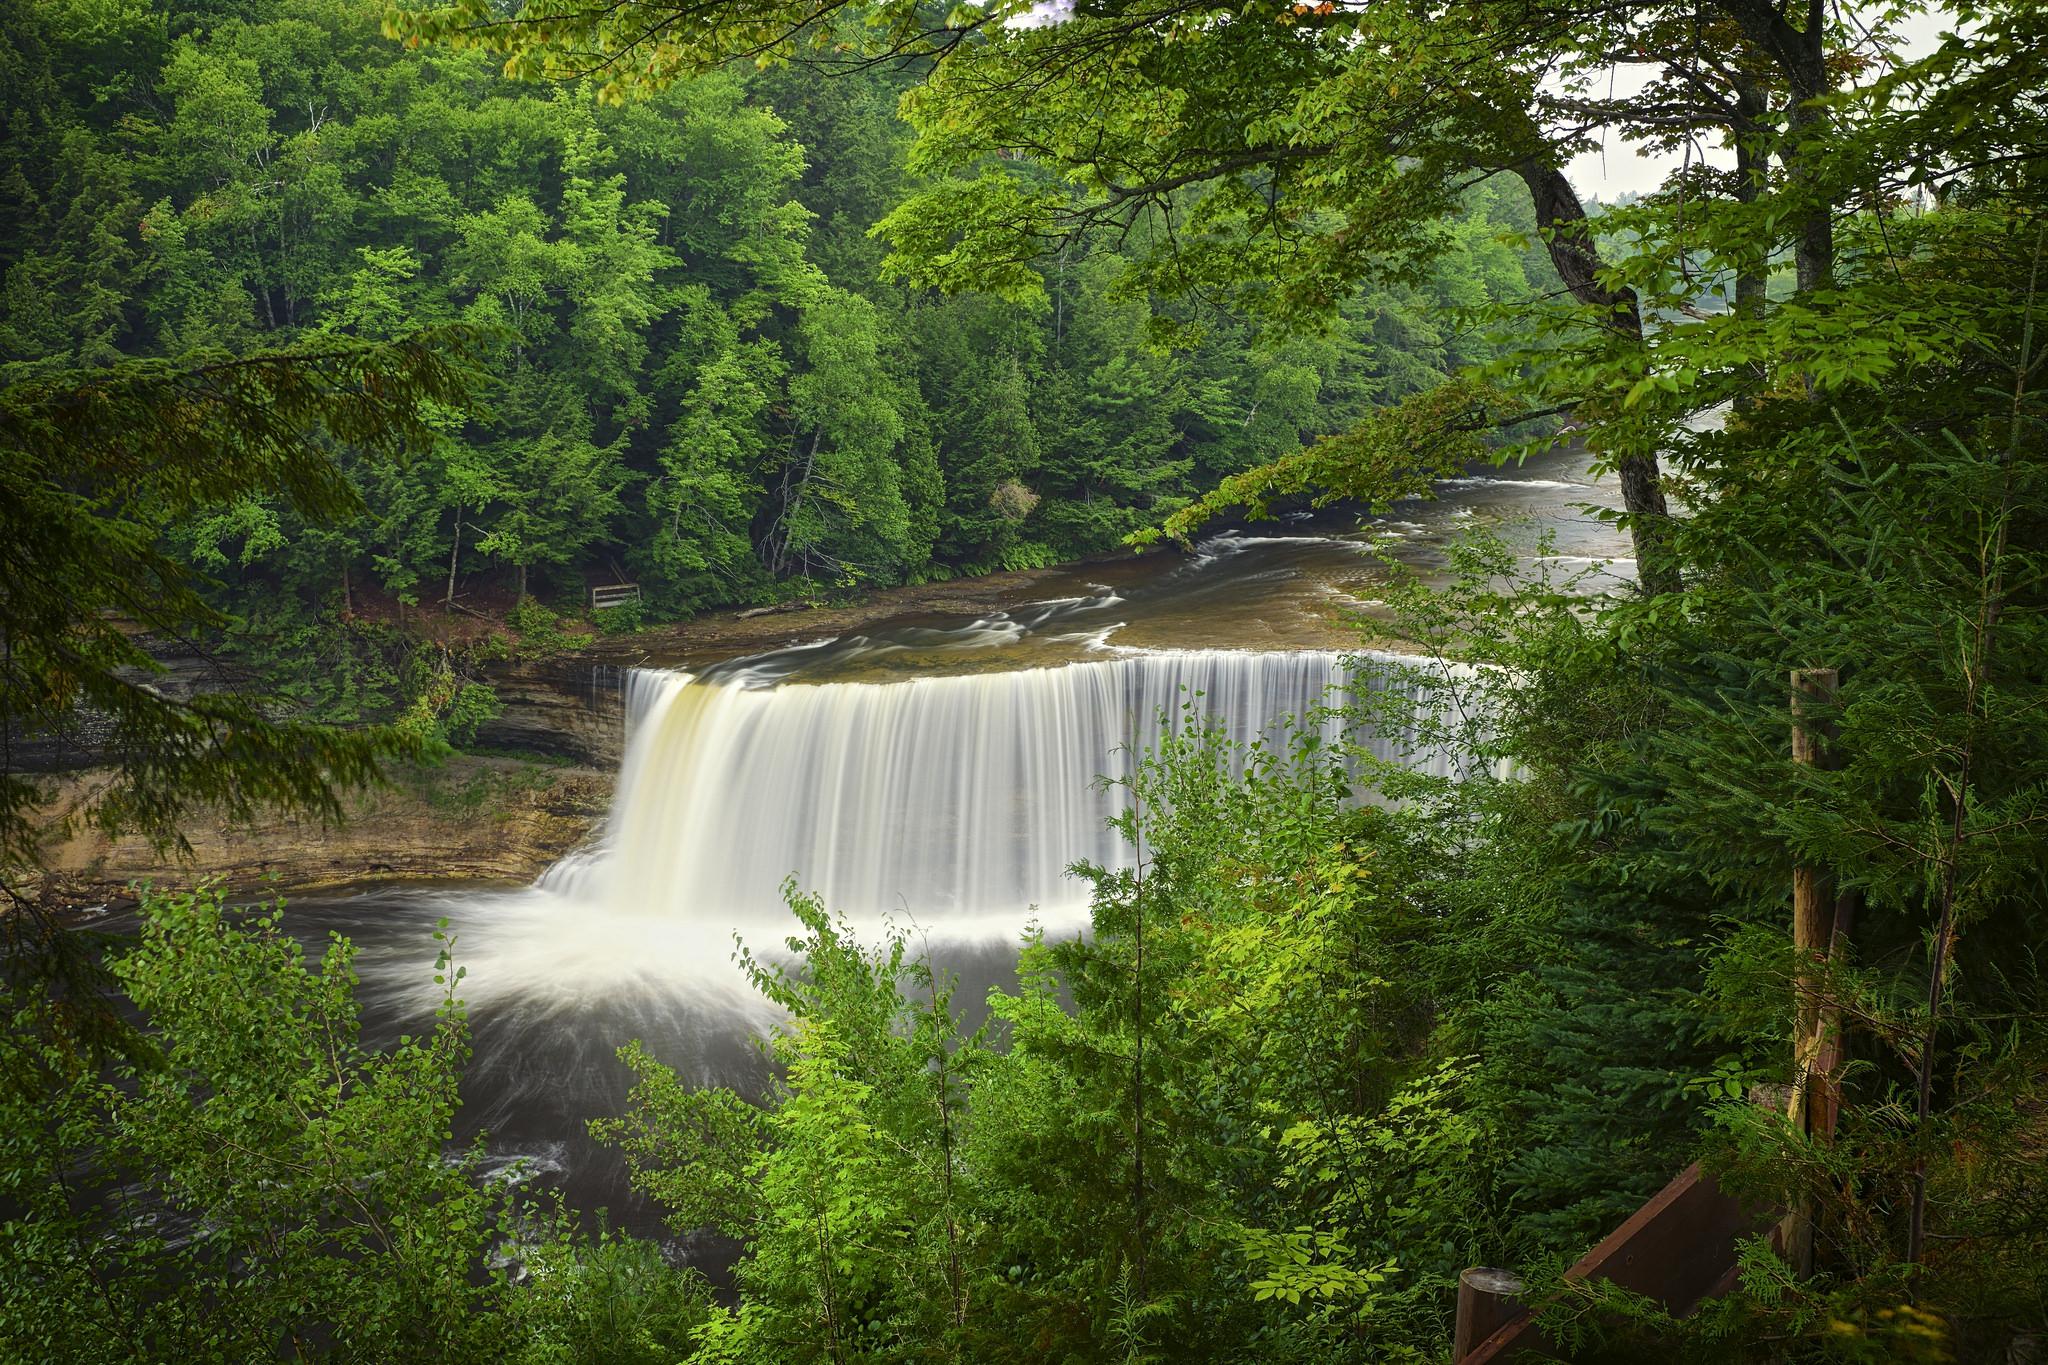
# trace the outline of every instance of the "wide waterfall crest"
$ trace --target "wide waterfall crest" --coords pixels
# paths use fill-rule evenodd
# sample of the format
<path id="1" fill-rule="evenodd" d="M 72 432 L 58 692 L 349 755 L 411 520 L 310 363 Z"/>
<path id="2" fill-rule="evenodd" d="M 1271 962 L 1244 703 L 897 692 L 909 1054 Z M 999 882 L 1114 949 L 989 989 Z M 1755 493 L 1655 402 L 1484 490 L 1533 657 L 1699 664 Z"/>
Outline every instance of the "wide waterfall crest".
<path id="1" fill-rule="evenodd" d="M 1196 718 L 1240 740 L 1277 736 L 1283 723 L 1339 701 L 1347 689 L 1388 685 L 1376 669 L 1354 673 L 1337 653 L 1212 651 L 1142 653 L 1057 667 L 874 683 L 789 684 L 771 687 L 706 682 L 686 673 L 638 671 L 628 678 L 628 750 L 601 845 L 552 869 L 541 886 L 610 913 L 707 919 L 728 929 L 787 922 L 779 887 L 790 874 L 834 910 L 860 919 L 893 912 L 954 928 L 981 917 L 1000 917 L 1013 932 L 1027 906 L 1054 922 L 1085 910 L 1086 886 L 1066 872 L 1077 861 L 1124 866 L 1130 852 L 1108 825 L 1127 795 L 1097 779 L 1122 777 L 1166 732 Z M 1370 741 L 1379 755 L 1449 773 L 1454 759 L 1398 736 Z M 1337 720 L 1324 718 L 1325 739 L 1336 739 Z"/>

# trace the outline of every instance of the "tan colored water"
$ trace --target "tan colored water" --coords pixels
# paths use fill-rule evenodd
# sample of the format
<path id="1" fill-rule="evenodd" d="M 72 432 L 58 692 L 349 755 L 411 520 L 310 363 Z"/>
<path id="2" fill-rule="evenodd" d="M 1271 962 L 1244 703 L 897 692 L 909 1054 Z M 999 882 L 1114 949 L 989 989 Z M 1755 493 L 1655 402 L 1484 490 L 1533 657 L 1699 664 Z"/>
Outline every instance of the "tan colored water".
<path id="1" fill-rule="evenodd" d="M 1479 472 L 1440 484 L 1436 500 L 1409 500 L 1366 522 L 1331 514 L 1207 537 L 1188 554 L 1168 553 L 1108 560 L 1033 578 L 977 617 L 924 613 L 895 616 L 831 638 L 806 639 L 734 660 L 714 651 L 656 651 L 644 666 L 684 668 L 708 679 L 762 683 L 883 682 L 908 678 L 1046 667 L 1156 650 L 1333 650 L 1400 647 L 1386 633 L 1381 597 L 1398 567 L 1431 584 L 1445 581 L 1451 546 L 1476 528 L 1496 534 L 1526 562 L 1592 591 L 1622 588 L 1635 574 L 1627 536 L 1584 510 L 1619 506 L 1619 491 L 1612 479 L 1593 479 L 1584 453 L 1560 449 L 1515 468 Z"/>

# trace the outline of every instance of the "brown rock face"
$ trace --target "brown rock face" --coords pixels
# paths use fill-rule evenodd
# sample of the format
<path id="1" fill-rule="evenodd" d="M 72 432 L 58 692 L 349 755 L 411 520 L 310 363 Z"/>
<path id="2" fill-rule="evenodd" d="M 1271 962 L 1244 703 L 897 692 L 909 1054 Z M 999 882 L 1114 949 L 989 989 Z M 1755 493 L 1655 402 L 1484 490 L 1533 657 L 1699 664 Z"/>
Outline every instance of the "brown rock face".
<path id="1" fill-rule="evenodd" d="M 75 830 L 45 844 L 46 895 L 71 902 L 118 898 L 133 881 L 181 889 L 207 879 L 223 880 L 233 889 L 291 891 L 363 881 L 411 878 L 524 882 L 595 834 L 611 795 L 612 770 L 551 765 L 510 759 L 462 756 L 439 767 L 393 772 L 390 786 L 351 797 L 346 821 L 338 825 L 273 817 L 242 825 L 197 819 L 185 830 L 192 852 L 183 860 L 160 856 L 142 840 Z M 88 769 L 62 777 L 54 810 L 71 811 L 87 798 L 100 775 Z"/>
<path id="2" fill-rule="evenodd" d="M 616 768 L 623 755 L 623 714 L 624 680 L 629 666 L 581 652 L 537 660 L 516 660 L 492 665 L 484 675 L 498 697 L 501 713 L 481 728 L 477 743 L 492 748 L 544 755 L 595 768 Z"/>

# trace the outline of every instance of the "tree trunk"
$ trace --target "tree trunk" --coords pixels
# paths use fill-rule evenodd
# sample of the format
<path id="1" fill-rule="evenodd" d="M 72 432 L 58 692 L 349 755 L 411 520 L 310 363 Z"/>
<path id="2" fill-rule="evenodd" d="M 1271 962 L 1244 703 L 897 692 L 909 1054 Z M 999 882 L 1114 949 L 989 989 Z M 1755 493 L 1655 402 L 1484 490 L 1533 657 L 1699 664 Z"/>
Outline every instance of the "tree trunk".
<path id="1" fill-rule="evenodd" d="M 460 537 L 464 507 L 459 503 L 456 508 L 453 529 L 453 539 L 446 591 L 444 598 L 444 607 L 452 609 L 459 561 Z"/>
<path id="2" fill-rule="evenodd" d="M 1760 198 L 1766 184 L 1768 157 L 1758 131 L 1768 110 L 1764 97 L 1752 81 L 1739 80 L 1736 87 L 1738 117 L 1749 127 L 1737 129 L 1735 139 L 1736 175 L 1735 194 L 1738 202 L 1749 206 Z M 1737 271 L 1735 282 L 1735 310 L 1739 315 L 1757 317 L 1762 315 L 1767 297 L 1770 263 L 1768 249 L 1755 259 L 1742 262 Z"/>
<path id="3" fill-rule="evenodd" d="M 1833 224 L 1834 201 L 1817 182 L 1812 170 L 1818 158 L 1818 144 L 1829 130 L 1828 114 L 1818 103 L 1831 89 L 1826 64 L 1826 11 L 1822 0 L 1808 0 L 1806 20 L 1797 50 L 1798 60 L 1786 63 L 1793 101 L 1789 123 L 1790 143 L 1798 159 L 1788 166 L 1788 173 L 1810 198 L 1795 252 L 1798 287 L 1801 293 L 1829 287 L 1833 281 L 1834 247 Z"/>
<path id="4" fill-rule="evenodd" d="M 517 572 L 517 584 L 516 601 L 522 604 L 526 601 L 528 594 L 528 566 L 522 562 L 516 566 Z"/>
<path id="5" fill-rule="evenodd" d="M 1740 78 L 1736 85 L 1738 117 L 1748 126 L 1735 129 L 1736 180 L 1735 193 L 1738 202 L 1746 206 L 1757 202 L 1765 188 L 1769 157 L 1759 140 L 1762 121 L 1768 109 L 1764 98 L 1753 82 Z M 1762 318 L 1767 308 L 1770 254 L 1767 247 L 1756 258 L 1739 262 L 1735 276 L 1733 308 L 1737 316 L 1754 321 Z M 1757 406 L 1760 394 L 1742 391 L 1733 401 L 1735 412 L 1749 412 Z M 1760 388 L 1765 374 L 1761 366 L 1751 366 L 1751 373 Z"/>
<path id="6" fill-rule="evenodd" d="M 1064 299 L 1066 268 L 1069 247 L 1069 243 L 1063 239 L 1058 259 L 1057 285 L 1054 291 L 1055 313 L 1055 331 L 1054 342 L 1056 347 L 1063 342 L 1064 330 Z"/>
<path id="7" fill-rule="evenodd" d="M 1825 1002 L 1825 966 L 1834 946 L 1836 900 L 1829 871 L 1819 866 L 1797 862 L 1793 868 L 1792 938 L 1795 958 L 1793 1052 L 1793 1088 L 1788 1115 L 1795 1129 L 1822 1143 L 1832 1138 L 1834 1116 L 1839 1112 L 1838 1077 L 1822 1062 L 1830 1030 L 1839 1028 L 1839 1013 L 1832 1015 Z M 1792 755 L 1796 764 L 1824 769 L 1833 767 L 1832 726 L 1809 719 L 1814 704 L 1833 705 L 1839 697 L 1839 673 L 1833 668 L 1798 669 L 1791 673 Z M 1786 1255 L 1800 1278 L 1812 1276 L 1814 1265 L 1814 1200 L 1809 1192 L 1801 1192 L 1785 1222 L 1783 1241 Z"/>
<path id="8" fill-rule="evenodd" d="M 1596 277 L 1603 265 L 1586 211 L 1578 195 L 1561 171 L 1544 159 L 1529 156 L 1513 168 L 1531 192 L 1538 229 L 1543 233 L 1551 260 L 1565 286 L 1578 302 L 1606 312 L 1611 329 L 1641 339 L 1642 325 L 1637 300 L 1631 289 L 1609 290 Z"/>
<path id="9" fill-rule="evenodd" d="M 1514 168 L 1532 194 L 1536 220 L 1560 278 L 1575 299 L 1606 314 L 1606 326 L 1640 343 L 1644 332 L 1637 298 L 1631 289 L 1609 290 L 1597 277 L 1602 264 L 1585 208 L 1564 174 L 1546 160 L 1531 156 L 1520 161 Z M 1682 584 L 1668 548 L 1669 516 L 1655 450 L 1643 450 L 1619 458 L 1617 466 L 1642 588 L 1652 595 L 1678 591 Z"/>
<path id="10" fill-rule="evenodd" d="M 1785 158 L 1789 178 L 1800 194 L 1814 198 L 1803 216 L 1794 249 L 1797 290 L 1804 294 L 1829 287 L 1833 283 L 1834 241 L 1832 220 L 1833 203 L 1818 186 L 1811 170 L 1813 143 L 1825 129 L 1825 113 L 1802 99 L 1792 110 Z"/>
<path id="11" fill-rule="evenodd" d="M 1826 66 L 1826 7 L 1822 0 L 1807 0 L 1802 28 L 1794 28 L 1771 0 L 1715 0 L 1716 5 L 1736 21 L 1748 41 L 1773 61 L 1784 76 L 1789 94 L 1788 127 L 1779 154 L 1795 196 L 1806 200 L 1793 245 L 1798 289 L 1802 294 L 1832 284 L 1834 259 L 1833 198 L 1821 187 L 1815 174 L 1819 145 L 1829 129 L 1826 111 L 1817 103 L 1831 88 Z"/>
<path id="12" fill-rule="evenodd" d="M 785 471 L 781 495 L 783 508 L 771 533 L 769 568 L 773 577 L 782 577 L 788 570 L 790 559 L 788 552 L 788 527 L 802 508 L 822 439 L 822 427 L 814 431 L 807 450 L 801 476 L 797 477 L 793 466 Z M 808 573 L 810 558 L 807 550 L 804 557 L 804 567 Z"/>

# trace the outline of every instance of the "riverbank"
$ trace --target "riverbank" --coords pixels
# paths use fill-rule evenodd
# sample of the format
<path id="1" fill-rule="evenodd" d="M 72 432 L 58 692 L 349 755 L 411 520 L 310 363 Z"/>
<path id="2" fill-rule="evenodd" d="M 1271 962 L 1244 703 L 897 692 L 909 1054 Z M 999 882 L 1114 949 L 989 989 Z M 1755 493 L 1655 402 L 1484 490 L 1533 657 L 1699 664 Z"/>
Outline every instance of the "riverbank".
<path id="1" fill-rule="evenodd" d="M 180 889 L 215 880 L 241 892 L 300 892 L 369 881 L 442 880 L 525 883 L 593 836 L 606 814 L 623 747 L 622 677 L 626 669 L 647 665 L 691 667 L 919 616 L 969 617 L 999 611 L 1043 595 L 1089 566 L 1077 565 L 875 590 L 853 602 L 718 612 L 620 635 L 596 635 L 580 647 L 495 663 L 484 669 L 503 709 L 479 734 L 479 744 L 507 756 L 460 754 L 435 767 L 396 769 L 385 786 L 348 795 L 339 824 L 271 816 L 236 824 L 201 811 L 184 828 L 190 851 L 182 856 L 160 854 L 139 837 L 110 838 L 91 828 L 73 828 L 46 843 L 41 894 L 57 904 L 93 904 L 123 899 L 136 881 Z M 60 826 L 109 779 L 109 770 L 86 766 L 52 774 L 51 827 Z M 164 683 L 180 694 L 220 684 L 211 663 L 168 653 Z"/>
<path id="2" fill-rule="evenodd" d="M 53 866 L 76 895 L 99 899 L 139 876 L 181 886 L 206 876 L 297 890 L 395 877 L 527 882 L 590 835 L 604 815 L 623 754 L 627 673 L 637 667 L 701 670 L 744 657 L 762 674 L 810 682 L 885 681 L 1019 670 L 1150 653 L 1196 650 L 1337 651 L 1378 643 L 1377 617 L 1392 558 L 1428 583 L 1447 575 L 1452 545 L 1485 524 L 1534 567 L 1587 576 L 1593 589 L 1625 579 L 1592 571 L 1610 563 L 1626 574 L 1626 537 L 1582 512 L 1586 502 L 1612 503 L 1612 488 L 1593 480 L 1581 455 L 1564 451 L 1543 463 L 1446 482 L 1436 500 L 1405 505 L 1357 533 L 1342 512 L 1211 536 L 1194 553 L 1110 554 L 1055 567 L 869 590 L 851 601 L 709 612 L 687 621 L 605 636 L 574 617 L 522 637 L 502 615 L 412 611 L 405 629 L 464 658 L 465 674 L 492 687 L 499 709 L 473 740 L 481 752 L 522 757 L 461 757 L 436 770 L 396 774 L 392 788 L 355 797 L 340 827 L 274 820 L 235 829 L 207 821 L 190 831 L 193 854 L 181 864 L 164 863 L 141 843 L 77 835 L 52 844 Z M 152 685 L 197 692 L 221 684 L 214 660 L 179 654 Z M 62 809 L 77 804 L 94 779 L 90 766 L 65 774 Z"/>
<path id="3" fill-rule="evenodd" d="M 76 830 L 45 845 L 43 897 L 58 904 L 90 904 L 122 899 L 137 880 L 180 890 L 215 879 L 240 892 L 296 892 L 373 880 L 440 879 L 525 883 L 594 834 L 610 801 L 613 770 L 463 754 L 435 767 L 396 769 L 385 786 L 344 797 L 347 818 L 339 824 L 271 816 L 240 824 L 199 813 L 184 827 L 191 852 L 182 858 L 161 855 L 136 836 L 110 839 L 94 830 Z M 74 812 L 107 777 L 103 770 L 86 770 L 60 776 L 53 813 Z"/>

